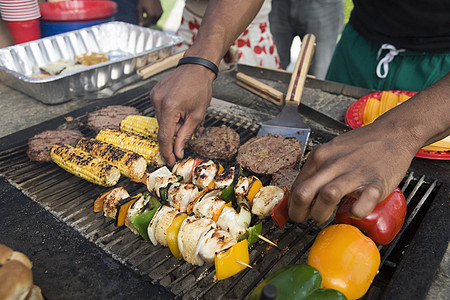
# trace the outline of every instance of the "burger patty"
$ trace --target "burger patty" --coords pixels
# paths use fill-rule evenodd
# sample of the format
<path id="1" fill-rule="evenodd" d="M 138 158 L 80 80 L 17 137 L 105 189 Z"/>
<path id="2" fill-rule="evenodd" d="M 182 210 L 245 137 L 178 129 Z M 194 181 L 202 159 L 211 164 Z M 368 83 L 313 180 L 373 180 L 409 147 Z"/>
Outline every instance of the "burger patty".
<path id="1" fill-rule="evenodd" d="M 279 170 L 287 168 L 294 168 L 298 163 L 301 157 L 301 148 L 298 140 L 291 138 L 287 138 L 277 135 L 270 135 L 266 136 L 257 136 L 250 139 L 240 147 L 236 160 L 243 168 L 247 169 L 256 174 L 264 175 L 273 174 Z"/>
<path id="2" fill-rule="evenodd" d="M 229 127 L 223 125 L 220 127 L 213 127 L 201 128 L 197 134 L 195 134 L 188 144 L 191 149 L 197 154 L 209 159 L 216 159 L 231 160 L 238 150 L 240 145 L 240 136 L 236 131 Z"/>
<path id="3" fill-rule="evenodd" d="M 78 140 L 83 137 L 82 133 L 78 130 L 67 130 L 51 130 L 45 131 L 36 135 L 28 140 L 28 149 L 27 154 L 30 159 L 34 161 L 38 161 L 43 162 L 51 161 L 50 152 L 51 149 L 54 144 L 67 144 L 73 146 L 75 146 Z"/>
<path id="4" fill-rule="evenodd" d="M 120 123 L 126 116 L 131 115 L 142 115 L 136 108 L 131 106 L 112 105 L 95 111 L 88 114 L 87 126 L 94 131 L 97 132 L 104 128 L 116 129 L 119 130 L 120 128 Z"/>
<path id="5" fill-rule="evenodd" d="M 299 170 L 295 169 L 287 168 L 289 169 L 282 169 L 272 174 L 272 179 L 270 183 L 270 185 L 272 185 L 277 186 L 282 188 L 285 186 L 289 189 L 290 189 L 294 181 L 298 175 L 299 174 Z"/>

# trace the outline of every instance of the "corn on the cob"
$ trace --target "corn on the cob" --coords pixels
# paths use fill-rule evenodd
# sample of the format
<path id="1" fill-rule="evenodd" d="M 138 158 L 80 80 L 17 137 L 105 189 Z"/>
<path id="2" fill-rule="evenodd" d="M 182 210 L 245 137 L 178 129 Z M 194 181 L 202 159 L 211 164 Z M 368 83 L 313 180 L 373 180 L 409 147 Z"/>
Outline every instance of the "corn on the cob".
<path id="1" fill-rule="evenodd" d="M 116 145 L 120 147 L 137 153 L 141 155 L 146 159 L 148 164 L 155 167 L 160 167 L 166 164 L 160 153 L 159 148 L 159 143 L 155 140 L 142 138 L 142 137 L 124 132 L 112 129 L 103 129 L 97 134 L 96 139 L 98 140 Z"/>
<path id="2" fill-rule="evenodd" d="M 145 138 L 156 138 L 159 128 L 158 123 L 156 118 L 144 116 L 134 115 L 130 115 L 121 121 L 120 126 L 120 130 L 133 134 L 141 136 Z"/>
<path id="3" fill-rule="evenodd" d="M 422 148 L 422 150 L 427 151 L 432 151 L 441 152 L 450 151 L 450 135 L 445 138 Z"/>
<path id="4" fill-rule="evenodd" d="M 369 98 L 366 103 L 364 110 L 363 117 L 363 124 L 366 125 L 371 123 L 379 116 L 378 114 L 380 105 L 380 101 L 378 99 L 374 98 Z"/>
<path id="5" fill-rule="evenodd" d="M 54 144 L 50 153 L 52 161 L 65 170 L 79 177 L 96 184 L 107 187 L 115 186 L 120 178 L 120 170 L 106 161 L 91 155 L 81 150 L 65 144 L 64 145 Z"/>
<path id="6" fill-rule="evenodd" d="M 398 100 L 399 100 L 399 96 L 389 91 L 383 91 L 381 96 L 380 101 L 379 116 L 383 114 L 387 111 L 397 106 Z"/>
<path id="7" fill-rule="evenodd" d="M 132 179 L 138 179 L 143 177 L 147 167 L 147 163 L 144 157 L 135 152 L 128 150 L 112 144 L 93 139 L 81 138 L 77 143 L 76 147 L 92 155 L 103 159 L 107 161 L 118 168 L 123 175 Z"/>

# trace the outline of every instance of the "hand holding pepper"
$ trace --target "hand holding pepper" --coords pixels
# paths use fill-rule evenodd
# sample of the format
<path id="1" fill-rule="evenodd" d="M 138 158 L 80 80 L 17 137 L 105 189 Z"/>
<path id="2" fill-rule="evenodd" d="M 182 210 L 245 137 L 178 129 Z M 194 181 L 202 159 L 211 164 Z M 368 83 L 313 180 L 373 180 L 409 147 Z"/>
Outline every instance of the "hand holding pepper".
<path id="1" fill-rule="evenodd" d="M 420 148 L 445 137 L 450 134 L 450 103 L 449 99 L 450 91 L 450 73 L 437 83 L 381 116 L 371 124 L 351 131 L 334 138 L 331 142 L 316 147 L 309 157 L 292 187 L 289 205 L 289 216 L 293 221 L 300 222 L 306 219 L 309 215 L 320 224 L 330 218 L 335 208 L 344 196 L 349 195 L 359 199 L 352 206 L 350 213 L 354 216 L 361 219 L 367 217 L 379 202 L 388 196 L 402 180 L 414 156 Z"/>

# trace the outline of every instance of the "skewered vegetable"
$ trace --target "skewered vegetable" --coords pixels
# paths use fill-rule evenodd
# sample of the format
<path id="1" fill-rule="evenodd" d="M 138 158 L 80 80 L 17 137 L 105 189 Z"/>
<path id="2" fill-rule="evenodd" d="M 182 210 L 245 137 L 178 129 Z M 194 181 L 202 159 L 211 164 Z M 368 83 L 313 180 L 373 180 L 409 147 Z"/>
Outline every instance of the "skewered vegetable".
<path id="1" fill-rule="evenodd" d="M 277 225 L 280 229 L 286 224 L 289 219 L 288 209 L 289 195 L 289 191 L 287 187 L 283 187 L 284 191 L 284 196 L 272 210 L 270 214 L 272 218 Z"/>
<path id="2" fill-rule="evenodd" d="M 120 130 L 126 132 L 144 137 L 145 138 L 151 138 L 156 139 L 159 127 L 158 124 L 157 119 L 153 117 L 144 116 L 136 115 L 129 115 L 121 121 L 120 126 Z"/>
<path id="3" fill-rule="evenodd" d="M 142 197 L 143 204 L 139 211 L 135 212 L 131 217 L 130 221 L 135 231 L 141 235 L 145 241 L 149 242 L 150 240 L 148 234 L 148 227 L 156 212 L 161 206 L 161 205 L 157 198 L 149 195 Z M 137 205 L 136 201 L 134 205 Z"/>
<path id="4" fill-rule="evenodd" d="M 332 288 L 341 291 L 349 299 L 359 299 L 366 293 L 378 271 L 380 263 L 380 254 L 374 242 L 366 236 L 357 228 L 351 225 L 343 224 L 339 224 L 329 226 L 322 230 L 318 235 L 315 240 L 308 256 L 308 264 L 318 269 L 323 276 L 323 288 Z"/>
<path id="5" fill-rule="evenodd" d="M 216 277 L 218 280 L 222 280 L 232 276 L 236 274 L 247 267 L 244 264 L 248 265 L 250 261 L 249 258 L 248 243 L 245 239 L 233 246 L 225 250 L 216 253 L 214 263 L 215 263 Z"/>
<path id="6" fill-rule="evenodd" d="M 167 243 L 170 250 L 174 257 L 175 257 L 181 261 L 182 257 L 180 250 L 178 246 L 178 235 L 181 225 L 186 218 L 187 217 L 186 213 L 179 213 L 173 220 L 171 224 L 167 230 Z"/>
<path id="7" fill-rule="evenodd" d="M 143 177 L 147 167 L 147 163 L 144 157 L 135 152 L 124 149 L 112 144 L 93 139 L 81 138 L 77 143 L 76 147 L 97 157 L 102 158 L 118 168 L 123 175 L 132 179 L 139 179 Z"/>
<path id="8" fill-rule="evenodd" d="M 173 166 L 172 172 L 175 174 L 183 177 L 183 181 L 186 183 L 192 183 L 192 178 L 195 167 L 197 167 L 203 160 L 199 158 L 195 158 L 189 157 L 177 163 Z"/>
<path id="9" fill-rule="evenodd" d="M 202 161 L 196 168 L 195 166 L 192 179 L 192 183 L 199 187 L 201 189 L 207 188 L 211 189 L 215 188 L 215 177 L 223 172 L 224 170 L 223 166 L 211 160 L 207 161 Z"/>
<path id="10" fill-rule="evenodd" d="M 152 166 L 159 167 L 165 165 L 165 162 L 159 150 L 159 143 L 155 140 L 142 138 L 142 137 L 124 132 L 112 129 L 103 129 L 97 134 L 96 139 L 98 140 L 118 146 L 125 149 L 135 152 L 141 155 L 146 159 L 148 164 Z"/>
<path id="11" fill-rule="evenodd" d="M 116 206 L 120 200 L 131 197 L 130 196 L 124 187 L 118 187 L 104 193 L 100 196 L 94 201 L 94 212 L 99 212 L 103 211 L 105 216 L 108 217 L 114 218 L 116 214 L 117 210 Z"/>
<path id="12" fill-rule="evenodd" d="M 237 203 L 243 203 L 241 202 L 248 204 L 251 208 L 253 201 L 253 199 L 255 196 L 259 191 L 262 186 L 262 182 L 255 176 L 251 176 L 249 177 L 240 177 L 237 182 L 235 189 L 235 192 Z"/>
<path id="13" fill-rule="evenodd" d="M 127 216 L 127 213 L 130 207 L 134 202 L 140 198 L 141 194 L 140 194 L 133 197 L 126 198 L 119 201 L 120 202 L 116 204 L 116 207 L 115 226 L 120 226 L 118 227 L 125 225 L 125 220 Z"/>
<path id="14" fill-rule="evenodd" d="M 349 211 L 354 203 L 357 199 L 350 197 L 345 197 L 342 199 L 337 211 L 335 219 L 336 223 L 350 224 L 356 226 L 378 244 L 385 245 L 389 244 L 395 237 L 403 226 L 407 211 L 407 205 L 405 197 L 399 188 L 396 188 L 391 194 L 382 201 L 378 203 L 370 215 L 363 219 L 355 219 L 350 216 Z"/>
<path id="15" fill-rule="evenodd" d="M 88 181 L 102 186 L 109 187 L 114 186 L 118 181 L 120 177 L 120 172 L 117 167 L 114 166 L 102 159 L 93 156 L 79 149 L 66 145 L 60 145 L 56 144 L 52 148 L 50 153 L 52 161 L 65 170 L 75 175 Z"/>

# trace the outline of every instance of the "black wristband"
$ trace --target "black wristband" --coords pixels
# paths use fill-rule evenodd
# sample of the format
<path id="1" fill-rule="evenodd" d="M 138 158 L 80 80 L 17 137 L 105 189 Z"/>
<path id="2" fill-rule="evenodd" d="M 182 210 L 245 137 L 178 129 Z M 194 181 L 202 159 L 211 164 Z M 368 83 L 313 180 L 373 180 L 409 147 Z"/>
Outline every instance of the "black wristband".
<path id="1" fill-rule="evenodd" d="M 210 70 L 215 74 L 215 78 L 217 78 L 218 72 L 218 66 L 212 62 L 206 59 L 198 57 L 184 57 L 179 60 L 177 67 L 184 64 L 195 64 L 200 65 Z"/>

